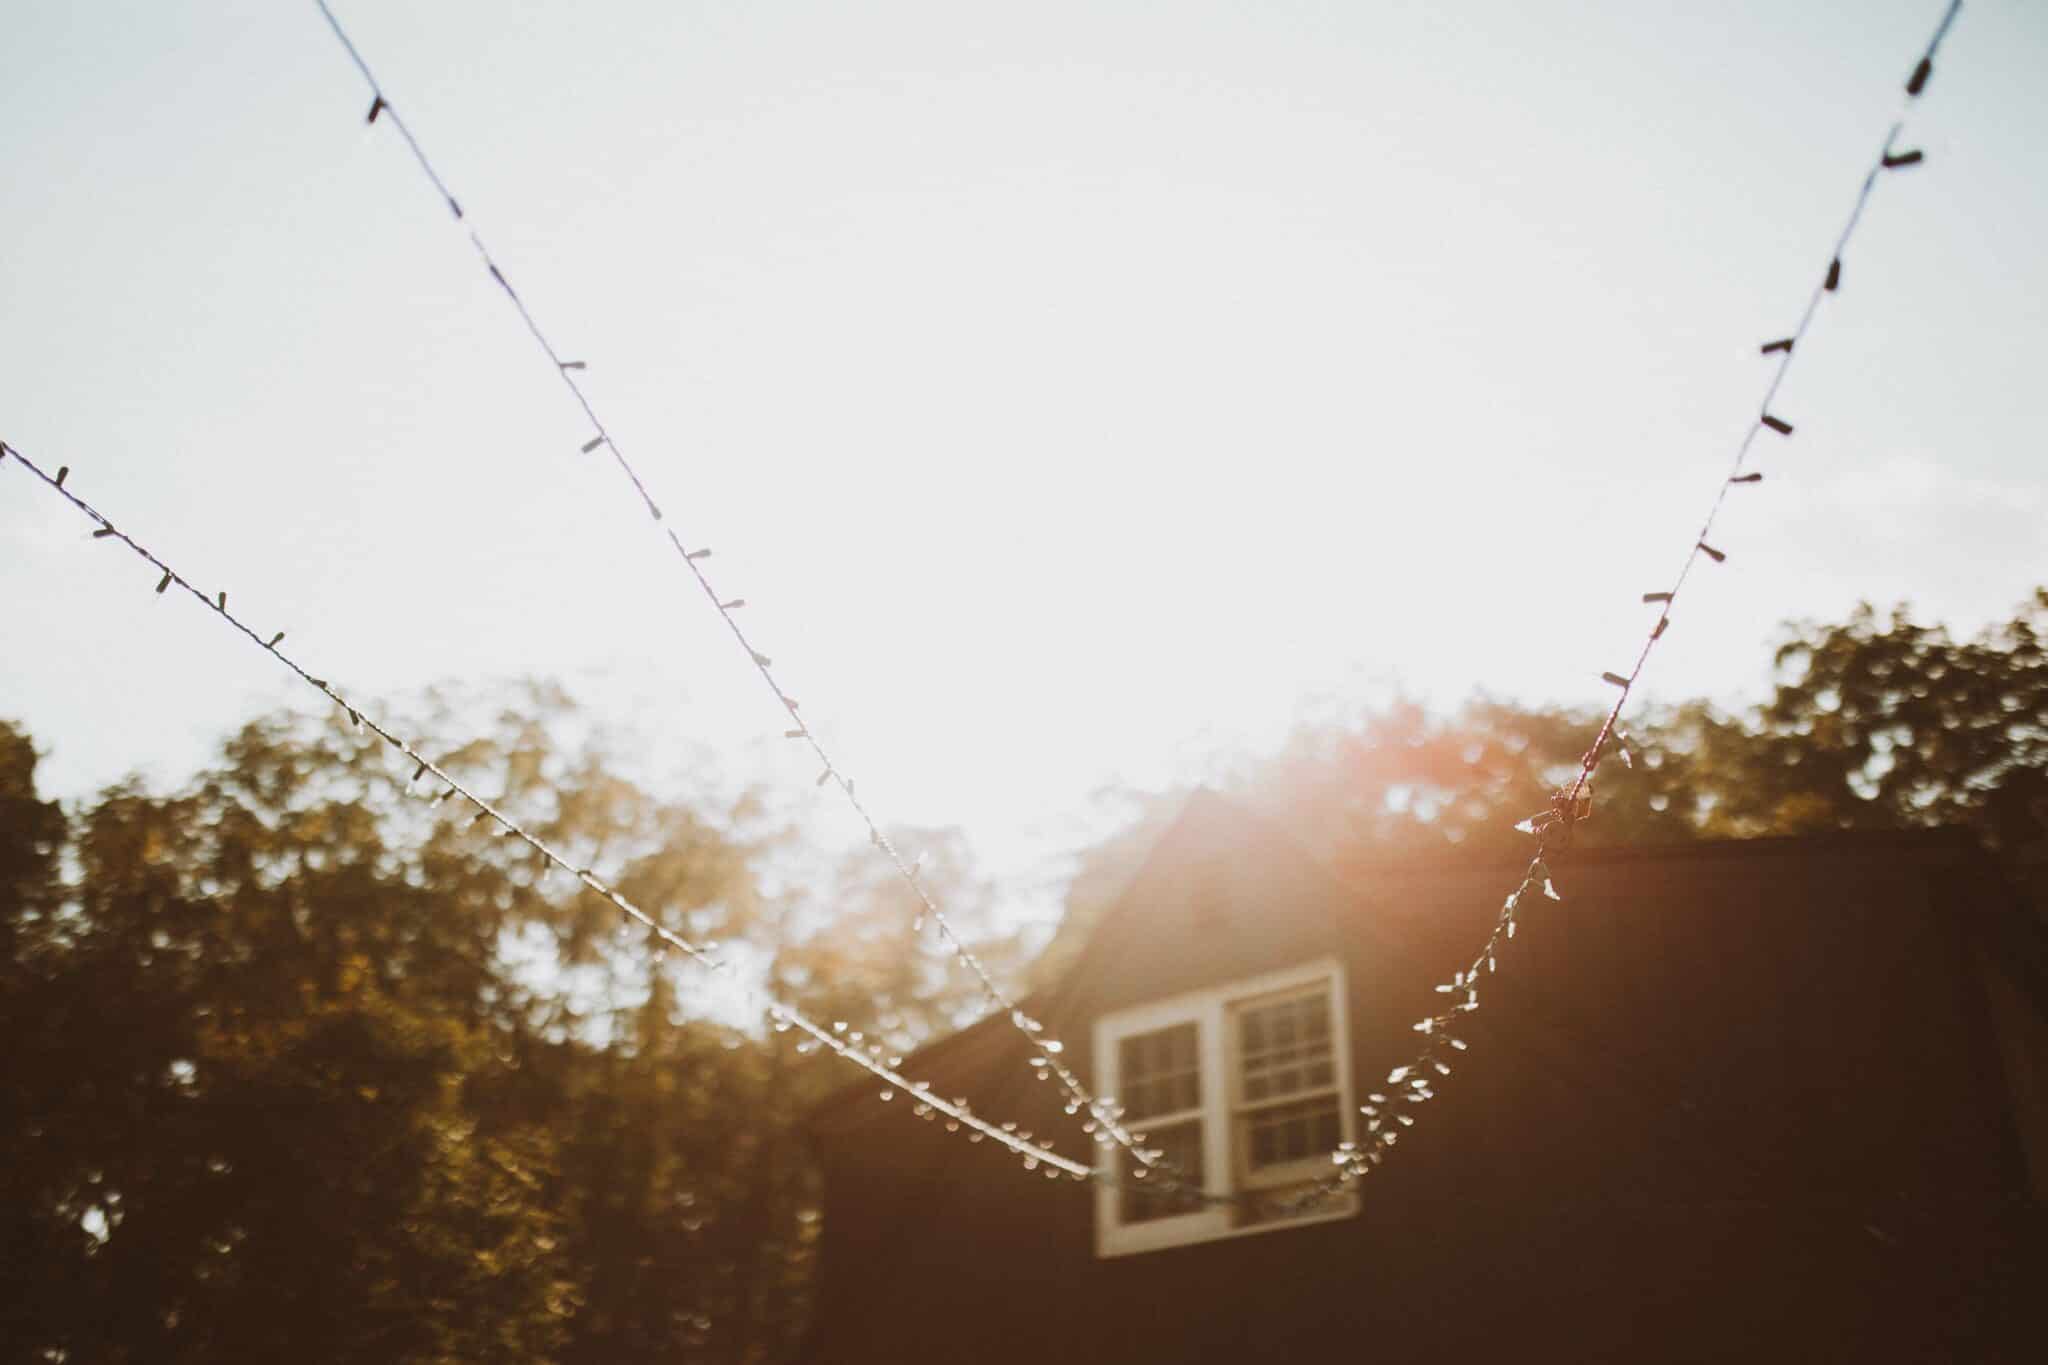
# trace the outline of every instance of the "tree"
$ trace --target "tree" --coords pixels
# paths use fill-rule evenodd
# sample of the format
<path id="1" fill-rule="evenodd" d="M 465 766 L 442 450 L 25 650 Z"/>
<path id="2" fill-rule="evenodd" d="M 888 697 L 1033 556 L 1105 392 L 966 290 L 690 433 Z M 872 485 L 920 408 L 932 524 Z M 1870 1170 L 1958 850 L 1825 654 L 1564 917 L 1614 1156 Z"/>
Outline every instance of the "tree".
<path id="1" fill-rule="evenodd" d="M 1775 656 L 1776 679 L 1772 697 L 1739 725 L 1717 728 L 1710 748 L 1713 783 L 1702 825 L 1715 834 L 1746 836 L 1814 830 L 1958 825 L 1972 829 L 1999 857 L 2036 907 L 2048 907 L 2048 589 L 2037 589 L 2008 622 L 1992 624 L 1968 640 L 1956 641 L 1944 627 L 1918 625 L 1903 604 L 1883 617 L 1865 603 L 1840 624 L 1794 623 L 1785 628 Z"/>
<path id="2" fill-rule="evenodd" d="M 729 943 L 730 978 L 666 957 L 612 908 L 432 790 L 346 721 L 267 716 L 229 738 L 216 764 L 168 795 L 126 783 L 71 812 L 37 795 L 34 744 L 0 724 L 0 1091 L 0 1359 L 121 1362 L 291 1358 L 305 1362 L 771 1362 L 790 1354 L 803 1328 L 819 1223 L 816 1183 L 798 1126 L 809 1106 L 852 1074 L 793 1035 L 762 1028 L 734 982 L 756 981 L 889 1052 L 983 1011 L 980 988 L 938 951 L 915 898 L 869 850 L 844 858 L 805 847 L 751 793 L 663 795 L 636 776 L 629 750 L 550 687 L 503 695 L 492 730 L 442 761 L 576 863 L 597 868 L 678 936 Z M 1692 702 L 1635 719 L 1628 754 L 1602 763 L 1583 841 L 1615 844 L 1960 822 L 1977 830 L 2048 905 L 2048 593 L 2037 593 L 2013 619 L 1961 643 L 1898 610 L 1786 627 L 1768 700 L 1739 714 Z M 1513 827 L 1574 773 L 1599 716 L 1481 699 L 1441 717 L 1406 702 L 1303 728 L 1278 754 L 1244 761 L 1224 785 L 1341 869 L 1419 852 L 1526 849 Z M 1123 828 L 1078 859 L 1062 930 L 1033 970 L 1051 981 L 1178 809 L 1181 793 L 1123 793 Z M 899 841 L 927 854 L 920 876 L 1005 982 L 1022 972 L 1019 940 L 957 830 L 919 830 Z M 407 733 L 446 730 L 459 699 L 429 697 Z"/>
<path id="3" fill-rule="evenodd" d="M 90 1361 L 755 1361 L 786 1354 L 800 1328 L 816 1229 L 815 1192 L 794 1124 L 829 1081 L 689 964 L 662 960 L 605 905 L 452 802 L 436 803 L 382 747 L 346 723 L 285 715 L 255 721 L 225 743 L 219 763 L 170 796 L 124 784 L 72 815 L 35 794 L 33 745 L 13 727 L 0 727 L 0 1008 L 11 1058 L 0 1086 L 0 1358 Z M 752 799 L 659 799 L 632 781 L 607 739 L 552 688 L 529 688 L 506 700 L 493 731 L 442 762 L 686 938 L 775 940 L 789 924 L 830 937 L 833 921 L 761 890 L 762 862 L 779 837 Z M 445 706 L 432 700 L 408 732 L 445 728 Z"/>
<path id="4" fill-rule="evenodd" d="M 1576 834 L 1584 845 L 1657 844 L 1697 839 L 1955 824 L 1973 829 L 2002 859 L 2016 884 L 2048 915 L 2048 588 L 2005 621 L 1959 643 L 1942 627 L 1917 625 L 1903 605 L 1884 617 L 1865 604 L 1839 624 L 1789 623 L 1781 630 L 1770 697 L 1734 715 L 1699 701 L 1645 711 L 1625 723 L 1626 745 L 1611 751 L 1595 775 L 1593 817 Z M 1342 721 L 1303 725 L 1277 755 L 1244 760 L 1223 781 L 1224 790 L 1267 815 L 1330 864 L 1359 875 L 1389 857 L 1457 849 L 1477 856 L 1529 847 L 1513 826 L 1573 778 L 1605 712 L 1570 708 L 1526 708 L 1482 697 L 1443 717 L 1403 699 Z M 1078 857 L 1063 925 L 1032 974 L 1040 983 L 1056 978 L 1187 794 L 1119 792 L 1128 812 L 1122 828 Z"/>
<path id="5" fill-rule="evenodd" d="M 536 1359 L 559 1336 L 563 1268 L 552 1252 L 553 1215 L 516 1195 L 546 1167 L 544 1133 L 481 1134 L 462 1103 L 465 1080 L 491 1065 L 500 991 L 490 961 L 510 903 L 503 871 L 438 839 L 411 855 L 384 840 L 375 807 L 352 790 L 365 775 L 362 752 L 343 733 L 292 743 L 283 725 L 258 722 L 230 742 L 228 763 L 176 797 L 153 797 L 130 785 L 112 790 L 65 831 L 77 881 L 57 891 L 41 932 L 18 954 L 4 1005 L 9 1036 L 38 1063 L 7 1132 L 10 1205 L 33 1224 L 40 1253 L 10 1266 L 17 1344 L 51 1359 L 125 1361 L 248 1359 L 445 1360 L 500 1353 Z M 12 924 L 35 924 L 27 901 L 1 907 Z"/>

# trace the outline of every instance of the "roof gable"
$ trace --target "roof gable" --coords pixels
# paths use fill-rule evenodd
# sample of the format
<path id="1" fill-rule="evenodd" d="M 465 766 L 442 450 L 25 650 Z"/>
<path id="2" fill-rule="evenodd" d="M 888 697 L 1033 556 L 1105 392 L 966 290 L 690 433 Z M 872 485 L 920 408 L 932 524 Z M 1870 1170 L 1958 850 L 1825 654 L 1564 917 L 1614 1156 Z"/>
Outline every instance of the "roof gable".
<path id="1" fill-rule="evenodd" d="M 1159 837 L 1121 893 L 1101 916 L 1071 967 L 1054 986 L 1017 1004 L 1071 1045 L 1066 1059 L 1086 1077 L 1092 1074 L 1082 1021 L 1105 1010 L 1328 954 L 1339 917 L 1354 911 L 1362 895 L 1263 817 L 1206 789 L 1197 789 Z M 976 1088 L 994 1070 L 1021 1066 L 1029 1046 L 1001 1013 L 993 1013 L 954 1033 L 926 1044 L 907 1057 L 903 1069 L 943 1090 Z M 837 1091 L 813 1112 L 828 1128 L 880 1117 L 882 1111 L 852 1103 L 873 1094 L 873 1084 L 862 1080 Z"/>
<path id="2" fill-rule="evenodd" d="M 1432 1012 L 1431 982 L 1448 978 L 1484 937 L 1520 862 L 1448 853 L 1397 857 L 1364 869 L 1369 882 L 1350 881 L 1316 859 L 1274 823 L 1244 806 L 1202 788 L 1193 793 L 1096 925 L 1063 979 L 1019 1005 L 1069 1043 L 1068 1061 L 1092 1083 L 1087 1022 L 1123 1006 L 1216 986 L 1341 951 L 1352 963 L 1353 987 L 1380 1003 L 1353 1024 L 1398 1046 L 1407 1036 L 1405 1022 Z M 1581 850 L 1553 858 L 1567 901 L 1549 908 L 1515 952 L 1529 958 L 1509 974 L 1552 974 L 1551 990 L 1567 1004 L 1584 989 L 1605 998 L 1639 951 L 1668 958 L 1688 935 L 1729 933 L 1757 939 L 1756 948 L 1826 951 L 1821 919 L 1787 911 L 1829 904 L 1834 883 L 1890 893 L 1984 862 L 1973 840 L 1958 831 L 1928 830 Z M 913 1052 L 904 1068 L 948 1092 L 986 1089 L 993 1077 L 1027 1077 L 1028 1044 L 999 1013 Z M 852 1102 L 874 1093 L 861 1081 L 845 1088 L 813 1111 L 823 1128 L 882 1118 L 888 1110 Z M 1741 909 L 1760 898 L 1776 908 L 1762 919 Z M 1561 1016 L 1554 1021 L 1574 1034 L 1591 1021 Z M 1655 922 L 1624 931 L 1622 920 L 1653 915 Z"/>
<path id="3" fill-rule="evenodd" d="M 1242 978 L 1329 953 L 1339 934 L 1363 933 L 1379 948 L 1378 917 L 1358 913 L 1370 897 L 1319 861 L 1275 825 L 1248 808 L 1202 788 L 1196 791 L 1095 927 L 1067 975 L 1050 994 L 1047 1010 L 1059 1018 L 1085 1018 L 1124 1005 Z"/>

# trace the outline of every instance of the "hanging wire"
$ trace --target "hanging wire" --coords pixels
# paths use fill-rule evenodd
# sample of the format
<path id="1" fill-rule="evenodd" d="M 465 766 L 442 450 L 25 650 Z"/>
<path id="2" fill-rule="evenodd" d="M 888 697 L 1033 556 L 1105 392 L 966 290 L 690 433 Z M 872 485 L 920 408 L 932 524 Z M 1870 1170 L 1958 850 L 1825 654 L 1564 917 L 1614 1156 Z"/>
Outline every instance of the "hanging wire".
<path id="1" fill-rule="evenodd" d="M 672 950 L 739 987 L 779 1027 L 795 1028 L 825 1048 L 914 1099 L 926 1116 L 935 1113 L 1017 1153 L 1032 1170 L 1041 1164 L 1080 1180 L 1093 1175 L 1091 1167 L 1048 1149 L 1012 1124 L 996 1124 L 975 1114 L 966 1100 L 949 1100 L 842 1036 L 842 1028 L 820 1024 L 750 981 L 709 948 L 670 931 L 588 867 L 580 867 L 460 781 L 409 742 L 373 718 L 326 679 L 316 676 L 281 648 L 285 631 L 264 636 L 229 609 L 225 590 L 208 595 L 66 486 L 69 465 L 51 475 L 16 447 L 0 441 L 0 464 L 10 457 L 95 524 L 91 539 L 117 541 L 161 573 L 154 590 L 159 596 L 175 585 L 344 711 L 353 726 L 368 732 L 415 763 L 413 781 L 429 774 L 442 785 L 436 804 L 455 798 L 473 808 L 475 823 L 493 822 L 503 835 L 520 840 L 553 867 L 558 867 L 647 931 L 659 951 Z"/>
<path id="2" fill-rule="evenodd" d="M 1642 594 L 1644 602 L 1662 607 L 1629 673 L 1601 675 L 1619 692 L 1570 786 L 1559 789 L 1550 807 L 1516 826 L 1539 842 L 1519 886 L 1507 896 L 1490 933 L 1468 966 L 1435 990 L 1449 998 L 1446 1009 L 1413 1025 L 1425 1041 L 1411 1061 L 1393 1069 L 1362 1108 L 1367 1136 L 1332 1152 L 1333 1173 L 1270 1210 L 1284 1214 L 1314 1206 L 1376 1168 L 1414 1120 L 1413 1109 L 1435 1096 L 1435 1086 L 1467 1044 L 1451 1032 L 1461 1017 L 1479 1009 L 1478 980 L 1497 971 L 1498 957 L 1517 932 L 1517 915 L 1539 897 L 1559 901 L 1546 856 L 1570 844 L 1575 826 L 1591 812 L 1591 780 L 1610 743 L 1629 759 L 1619 717 L 1656 644 L 1670 624 L 1671 607 L 1702 557 L 1720 563 L 1727 555 L 1708 542 L 1731 487 L 1761 481 L 1744 467 L 1760 430 L 1790 437 L 1793 426 L 1770 410 L 1824 294 L 1839 290 L 1844 253 L 1881 174 L 1923 162 L 1920 150 L 1895 151 L 1904 119 L 1893 122 L 1793 334 L 1760 348 L 1780 357 L 1753 422 L 1746 426 L 1730 468 L 1670 589 Z M 977 1139 L 992 1138 L 1048 1174 L 1120 1184 L 1114 1172 L 1091 1169 L 1036 1143 L 1014 1124 L 993 1124 L 975 1114 L 964 1100 L 949 1100 L 747 981 L 708 949 L 667 929 L 587 868 L 579 868 L 345 698 L 328 680 L 314 676 L 281 649 L 284 631 L 266 639 L 228 609 L 225 590 L 209 597 L 68 488 L 69 466 L 51 475 L 16 448 L 0 441 L 0 461 L 10 456 L 95 524 L 92 539 L 116 539 L 160 572 L 155 594 L 178 586 L 345 711 L 351 721 L 415 762 L 414 779 L 431 773 L 443 786 L 436 803 L 458 797 L 509 836 L 517 838 L 648 931 L 659 952 L 671 949 L 743 988 L 779 1027 L 794 1027 L 825 1048 L 913 1098 L 920 1116 L 942 1115 Z M 1152 1189 L 1207 1204 L 1242 1203 L 1244 1193 L 1206 1191 L 1121 1124 L 1121 1106 L 1089 1094 L 1060 1058 L 1061 1046 L 1003 995 L 864 806 L 776 682 L 767 657 L 754 649 L 732 616 L 743 600 L 722 601 L 699 566 L 709 550 L 688 551 L 672 529 L 668 538 L 796 724 L 788 735 L 808 741 L 825 767 L 820 782 L 836 779 L 851 805 L 991 999 L 1038 1048 L 1033 1068 L 1058 1073 L 1073 1099 L 1090 1112 L 1089 1130 L 1129 1151 Z M 661 512 L 571 377 L 583 362 L 561 360 L 473 231 L 470 240 L 600 431 L 585 450 L 606 444 L 656 520 Z M 388 102 L 325 3 L 320 6 L 375 93 L 369 121 L 388 115 L 458 220 L 463 212 Z M 1909 102 L 1925 90 L 1939 44 L 1959 12 L 1961 0 L 1953 0 L 1906 85 Z"/>
<path id="3" fill-rule="evenodd" d="M 1724 563 L 1728 554 L 1709 541 L 1731 488 L 1759 483 L 1763 474 L 1745 469 L 1752 447 L 1762 431 L 1789 438 L 1795 427 L 1771 408 L 1824 296 L 1840 289 L 1843 256 L 1881 175 L 1921 163 L 1923 152 L 1894 150 L 1905 120 L 1892 122 L 1795 329 L 1789 336 L 1762 344 L 1761 353 L 1779 360 L 1670 589 L 1644 594 L 1643 602 L 1661 607 L 1629 672 L 1601 674 L 1618 692 L 1569 786 L 1559 789 L 1550 807 L 1517 826 L 1537 839 L 1537 848 L 1519 886 L 1505 899 L 1490 933 L 1467 967 L 1435 989 L 1452 999 L 1447 1009 L 1413 1026 L 1426 1040 L 1414 1059 L 1389 1073 L 1386 1090 L 1371 1093 L 1360 1112 L 1366 1120 L 1366 1139 L 1344 1144 L 1331 1154 L 1335 1171 L 1290 1203 L 1293 1209 L 1315 1204 L 1377 1166 L 1414 1119 L 1411 1109 L 1433 1097 L 1435 1081 L 1452 1073 L 1451 1056 L 1468 1046 L 1450 1031 L 1461 1016 L 1478 1010 L 1478 978 L 1496 972 L 1499 955 L 1516 934 L 1517 916 L 1535 898 L 1559 899 L 1545 856 L 1569 845 L 1576 823 L 1590 815 L 1593 777 L 1610 745 L 1625 744 L 1618 722 L 1655 646 L 1670 627 L 1672 608 L 1701 559 Z M 1243 1202 L 1242 1193 L 1207 1191 L 1123 1125 L 1121 1106 L 1091 1094 L 1061 1057 L 1063 1046 L 1003 993 L 922 883 L 916 867 L 888 840 L 846 776 L 799 715 L 796 704 L 776 680 L 769 657 L 754 646 L 733 614 L 744 601 L 721 599 L 701 564 L 710 549 L 690 550 L 673 528 L 667 538 L 793 723 L 786 736 L 808 743 L 822 767 L 818 783 L 834 782 L 959 960 L 972 971 L 985 996 L 1036 1047 L 1030 1063 L 1041 1075 L 1056 1074 L 1073 1102 L 1069 1111 L 1086 1108 L 1088 1130 L 1128 1151 L 1151 1188 L 1207 1204 Z M 586 415 L 595 434 L 583 447 L 586 453 L 605 446 L 655 522 L 663 519 L 658 504 L 575 378 L 585 364 L 563 359 L 473 228 L 467 228 L 470 243 Z M 464 212 L 325 1 L 315 1 L 374 95 L 368 121 L 389 118 L 456 219 L 468 225 Z M 1925 91 L 1938 47 L 1959 13 L 1961 0 L 1952 0 L 1906 84 L 1907 105 Z"/>
<path id="4" fill-rule="evenodd" d="M 1385 1090 L 1370 1094 L 1361 1112 L 1366 1120 L 1366 1139 L 1342 1145 L 1331 1157 L 1335 1171 L 1298 1196 L 1293 1208 L 1308 1207 L 1376 1168 L 1414 1120 L 1413 1109 L 1433 1097 L 1437 1081 L 1453 1072 L 1452 1057 L 1468 1048 L 1452 1031 L 1461 1018 L 1479 1009 L 1478 979 L 1495 973 L 1500 952 L 1516 934 L 1517 915 L 1542 899 L 1561 900 L 1547 862 L 1548 855 L 1570 845 L 1577 824 L 1592 813 L 1592 779 L 1610 743 L 1619 745 L 1624 762 L 1630 762 L 1619 722 L 1631 692 L 1671 622 L 1671 610 L 1701 560 L 1723 563 L 1728 555 L 1709 541 L 1732 488 L 1761 482 L 1762 474 L 1745 468 L 1761 431 L 1790 438 L 1794 425 L 1771 412 L 1772 406 L 1825 295 L 1839 291 L 1844 255 L 1881 175 L 1921 163 L 1923 152 L 1894 150 L 1905 125 L 1903 113 L 1890 124 L 1874 162 L 1862 181 L 1825 268 L 1790 336 L 1761 345 L 1761 354 L 1779 357 L 1753 419 L 1746 425 L 1726 476 L 1719 482 L 1699 530 L 1669 588 L 1643 594 L 1643 602 L 1660 608 L 1627 675 L 1607 672 L 1600 676 L 1618 692 L 1570 784 L 1557 790 L 1550 807 L 1524 820 L 1515 828 L 1536 838 L 1537 847 L 1519 885 L 1505 900 L 1491 932 L 1469 964 L 1434 990 L 1449 999 L 1448 1008 L 1413 1025 L 1425 1041 L 1413 1059 L 1388 1073 Z M 1921 96 L 1932 74 L 1935 54 L 1961 8 L 1961 0 L 1952 0 L 1905 86 L 1905 107 Z"/>
<path id="5" fill-rule="evenodd" d="M 714 587 L 703 562 L 712 555 L 708 547 L 691 548 L 672 526 L 665 533 L 680 562 L 709 602 L 791 722 L 785 736 L 806 744 L 821 767 L 817 785 L 835 784 L 866 831 L 870 843 L 882 853 L 919 902 L 920 919 L 929 918 L 946 947 L 971 974 L 985 1000 L 1033 1045 L 1032 1070 L 1056 1077 L 1071 1101 L 1107 1136 L 1146 1166 L 1154 1166 L 1120 1121 L 1114 1106 L 1102 1104 L 1064 1059 L 1065 1046 L 1003 990 L 925 884 L 915 860 L 906 858 L 856 792 L 856 786 L 799 713 L 799 705 L 777 679 L 771 658 L 752 642 L 736 615 L 745 599 L 726 600 Z M 367 123 L 388 122 L 399 131 L 422 171 L 466 231 L 471 246 L 586 417 L 594 434 L 581 448 L 585 454 L 605 447 L 653 521 L 663 522 L 663 514 L 642 477 L 578 381 L 586 362 L 569 359 L 554 345 L 468 219 L 464 211 L 325 0 L 315 0 L 332 30 L 373 93 Z"/>

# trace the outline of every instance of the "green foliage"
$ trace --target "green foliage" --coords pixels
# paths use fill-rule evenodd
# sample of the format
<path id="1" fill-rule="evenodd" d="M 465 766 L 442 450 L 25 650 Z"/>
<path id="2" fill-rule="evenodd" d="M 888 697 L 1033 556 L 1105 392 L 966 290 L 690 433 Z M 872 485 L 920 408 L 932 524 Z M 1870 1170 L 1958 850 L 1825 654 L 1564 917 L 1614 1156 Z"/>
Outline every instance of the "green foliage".
<path id="1" fill-rule="evenodd" d="M 1787 628 L 1775 659 L 1779 676 L 1774 695 L 1745 729 L 1754 746 L 1740 783 L 1728 783 L 1716 822 L 1731 831 L 1970 823 L 2001 844 L 2023 844 L 2040 833 L 2040 804 L 2048 771 L 2048 590 L 2042 590 L 2009 622 L 1991 626 L 1969 641 L 1956 642 L 1943 627 L 1917 625 L 1902 606 L 1883 619 L 1866 604 L 1839 625 L 1798 624 Z"/>
<path id="2" fill-rule="evenodd" d="M 1971 828 L 1996 853 L 2037 910 L 2048 915 L 2048 589 L 2040 589 L 2007 621 L 1958 642 L 1943 627 L 1919 625 L 1902 606 L 1883 617 L 1865 604 L 1841 624 L 1798 623 L 1787 627 L 1775 656 L 1777 680 L 1772 698 L 1737 728 L 1725 727 L 1715 736 L 1713 801 L 1702 822 L 1713 834 L 1741 836 L 1820 830 L 1954 825 Z"/>
<path id="3" fill-rule="evenodd" d="M 799 1122 L 846 1074 L 787 1035 L 760 1030 L 734 991 L 689 963 L 664 962 L 606 906 L 451 804 L 431 804 L 375 742 L 345 725 L 283 715 L 254 722 L 226 742 L 219 763 L 170 796 L 127 784 L 70 813 L 38 796 L 30 739 L 0 722 L 0 1084 L 0 1359 L 112 1362 L 770 1362 L 788 1357 L 804 1328 L 819 1225 L 818 1195 Z M 1738 717 L 1695 703 L 1636 717 L 1627 765 L 1613 754 L 1600 766 L 1585 842 L 1642 842 L 1954 823 L 1976 828 L 2042 905 L 2048 903 L 2048 593 L 2037 593 L 2013 619 L 1962 643 L 1899 612 L 1787 627 L 1769 700 Z M 875 856 L 809 853 L 750 796 L 665 798 L 635 779 L 628 753 L 552 688 L 504 697 L 493 731 L 445 758 L 451 769 L 687 938 L 734 943 L 738 970 L 896 1050 L 983 1012 L 975 986 L 938 958 L 914 897 Z M 1303 730 L 1278 754 L 1245 765 L 1226 786 L 1341 869 L 1427 852 L 1527 850 L 1513 827 L 1574 773 L 1599 715 L 1478 700 L 1445 717 L 1403 703 Z M 1127 794 L 1121 831 L 1080 857 L 1062 930 L 1033 971 L 1051 981 L 1179 808 L 1182 793 Z M 1020 943 L 957 832 L 904 831 L 932 890 L 1001 978 L 1022 974 Z M 445 699 L 431 698 L 407 733 L 449 729 Z"/>
<path id="4" fill-rule="evenodd" d="M 2048 590 L 2040 590 L 2008 621 L 1958 643 L 1943 628 L 1916 625 L 1902 606 L 1885 618 L 1865 605 L 1840 624 L 1795 623 L 1783 627 L 1771 697 L 1745 714 L 1730 716 L 1700 701 L 1630 715 L 1626 757 L 1611 749 L 1596 772 L 1593 818 L 1576 832 L 1582 844 L 1658 844 L 1688 840 L 1953 824 L 1971 827 L 2002 857 L 2015 883 L 2048 915 Z M 1305 725 L 1277 755 L 1246 763 L 1222 785 L 1333 865 L 1361 876 L 1388 858 L 1458 849 L 1479 856 L 1529 849 L 1513 827 L 1574 777 L 1605 711 L 1521 707 L 1482 698 L 1445 717 L 1401 701 L 1342 722 Z M 1186 792 L 1121 793 L 1127 812 L 1121 831 L 1080 856 L 1061 930 L 1032 973 L 1040 985 L 1055 980 L 1185 799 Z"/>
<path id="5" fill-rule="evenodd" d="M 461 810 L 407 791 L 409 772 L 347 724 L 284 716 L 253 722 L 225 744 L 220 764 L 169 797 L 123 785 L 72 816 L 36 796 L 34 746 L 0 724 L 0 1027 L 11 1041 L 0 1101 L 0 1358 L 82 1361 L 767 1361 L 786 1355 L 802 1328 L 817 1227 L 816 1192 L 795 1123 L 832 1078 L 783 1038 L 761 1031 L 691 963 L 658 964 L 606 907 Z M 757 802 L 663 801 L 622 775 L 627 765 L 557 692 L 531 688 L 506 705 L 494 733 L 447 757 L 448 766 L 575 858 L 606 869 L 668 928 L 697 939 L 735 937 L 830 964 L 835 923 L 806 902 L 761 891 L 761 867 L 780 834 L 760 826 Z M 445 721 L 437 704 L 410 731 L 430 734 Z M 551 743 L 555 734 L 587 736 L 579 750 Z"/>

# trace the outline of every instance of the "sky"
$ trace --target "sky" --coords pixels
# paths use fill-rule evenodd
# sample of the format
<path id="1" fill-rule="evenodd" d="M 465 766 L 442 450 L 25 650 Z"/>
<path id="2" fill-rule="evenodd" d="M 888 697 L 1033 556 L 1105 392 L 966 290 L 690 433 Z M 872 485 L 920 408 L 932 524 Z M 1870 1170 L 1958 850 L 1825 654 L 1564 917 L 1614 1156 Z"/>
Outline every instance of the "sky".
<path id="1" fill-rule="evenodd" d="M 1603 705 L 1649 624 L 1639 594 L 1669 584 L 1771 373 L 1757 347 L 1797 321 L 1942 2 L 1712 4 L 1029 3 L 334 2 L 337 13 L 545 329 L 588 367 L 587 389 L 685 541 L 715 548 L 714 574 L 869 804 L 890 821 L 961 826 L 994 868 L 1019 877 L 1089 831 L 1099 789 L 1196 777 L 1218 755 L 1270 747 L 1304 713 L 1406 694 Z M 306 665 L 362 697 L 399 697 L 437 681 L 556 676 L 663 752 L 763 782 L 795 808 L 830 801 L 777 737 L 787 723 L 607 460 L 577 453 L 591 433 L 388 124 L 366 125 L 369 92 L 312 3 L 11 0 L 0 108 L 0 433 L 263 629 L 287 629 Z M 1901 600 L 1966 630 L 2005 614 L 2048 573 L 2042 554 L 2048 339 L 2048 11 L 2028 0 L 1969 0 L 1907 125 L 1926 163 L 1885 177 L 1776 406 L 1798 433 L 1758 446 L 1762 485 L 1737 490 L 1716 534 L 1730 558 L 1689 587 L 1641 695 L 1756 697 L 1775 623 Z M 76 800 L 132 771 L 172 783 L 250 714 L 316 700 L 194 604 L 153 596 L 153 577 L 20 471 L 0 467 L 0 708 L 44 748 L 44 788 Z"/>

